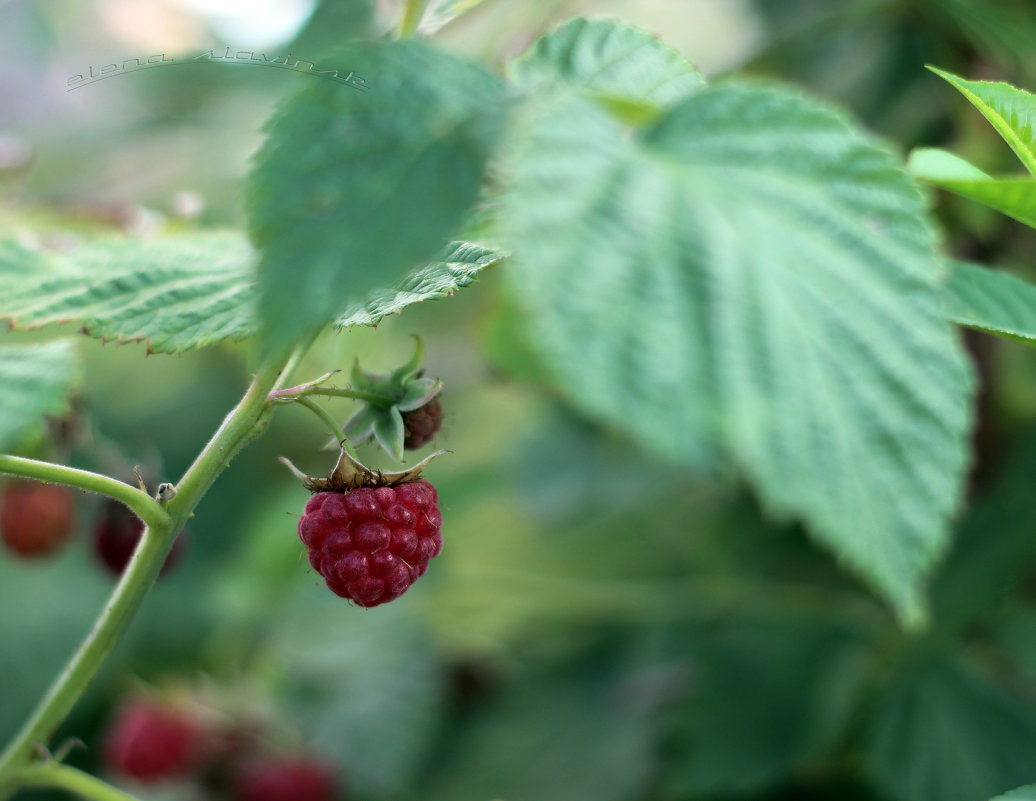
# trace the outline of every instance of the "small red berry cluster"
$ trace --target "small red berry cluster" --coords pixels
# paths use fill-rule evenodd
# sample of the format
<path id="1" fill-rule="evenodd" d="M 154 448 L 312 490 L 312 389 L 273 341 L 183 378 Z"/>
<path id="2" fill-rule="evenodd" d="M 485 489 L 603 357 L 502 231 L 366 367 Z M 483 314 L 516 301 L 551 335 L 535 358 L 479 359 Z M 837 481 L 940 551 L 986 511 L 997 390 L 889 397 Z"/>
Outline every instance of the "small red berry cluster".
<path id="1" fill-rule="evenodd" d="M 438 496 L 433 484 L 421 479 L 394 486 L 362 487 L 343 492 L 320 492 L 311 497 L 298 524 L 298 535 L 307 548 L 310 565 L 325 579 L 328 587 L 339 596 L 348 598 L 365 607 L 373 607 L 399 597 L 426 571 L 430 560 L 439 554 L 442 548 L 442 515 L 438 507 Z"/>
<path id="2" fill-rule="evenodd" d="M 279 751 L 262 746 L 254 733 L 237 731 L 233 725 L 215 724 L 213 719 L 200 715 L 189 705 L 165 702 L 149 698 L 137 698 L 128 702 L 118 711 L 109 728 L 103 750 L 104 762 L 113 773 L 141 784 L 150 785 L 173 781 L 188 781 L 204 785 L 221 796 L 228 795 L 236 801 L 333 801 L 339 792 L 335 770 L 324 760 L 307 752 L 297 750 Z"/>

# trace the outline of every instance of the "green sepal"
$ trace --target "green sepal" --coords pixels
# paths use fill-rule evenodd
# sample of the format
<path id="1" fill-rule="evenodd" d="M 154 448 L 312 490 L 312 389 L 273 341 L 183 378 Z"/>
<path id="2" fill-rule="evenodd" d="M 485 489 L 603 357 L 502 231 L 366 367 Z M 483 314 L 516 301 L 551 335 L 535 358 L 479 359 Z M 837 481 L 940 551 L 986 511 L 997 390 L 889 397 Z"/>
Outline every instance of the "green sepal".
<path id="1" fill-rule="evenodd" d="M 418 378 L 408 382 L 404 388 L 402 395 L 395 405 L 400 412 L 407 412 L 420 408 L 426 404 L 442 390 L 442 383 L 440 379 Z"/>
<path id="2" fill-rule="evenodd" d="M 416 343 L 414 353 L 410 360 L 392 373 L 390 377 L 390 381 L 393 386 L 401 389 L 406 385 L 408 381 L 418 375 L 421 370 L 421 366 L 424 356 L 424 349 L 422 340 L 416 335 L 412 335 Z"/>
<path id="3" fill-rule="evenodd" d="M 373 427 L 374 436 L 379 445 L 396 460 L 402 462 L 405 436 L 405 428 L 401 413 L 397 406 L 393 406 L 378 415 Z"/>
<path id="4" fill-rule="evenodd" d="M 346 436 L 351 440 L 357 442 L 366 440 L 372 436 L 375 424 L 380 412 L 366 402 L 347 420 L 343 428 Z"/>
<path id="5" fill-rule="evenodd" d="M 382 393 L 383 387 L 384 379 L 377 375 L 368 373 L 361 369 L 358 358 L 354 362 L 350 376 L 350 380 L 352 388 L 358 390 L 378 394 Z"/>

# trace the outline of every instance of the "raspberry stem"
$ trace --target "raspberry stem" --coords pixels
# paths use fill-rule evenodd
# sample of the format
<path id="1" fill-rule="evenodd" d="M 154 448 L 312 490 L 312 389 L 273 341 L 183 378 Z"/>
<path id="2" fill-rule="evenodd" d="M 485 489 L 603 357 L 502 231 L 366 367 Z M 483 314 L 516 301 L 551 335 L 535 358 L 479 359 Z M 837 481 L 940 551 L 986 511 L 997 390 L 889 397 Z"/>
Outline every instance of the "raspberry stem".
<path id="1" fill-rule="evenodd" d="M 21 786 L 52 787 L 64 789 L 81 797 L 95 801 L 139 801 L 136 797 L 124 792 L 89 774 L 66 765 L 51 761 L 32 766 L 16 773 L 12 778 Z"/>
<path id="2" fill-rule="evenodd" d="M 85 470 L 9 455 L 0 455 L 0 473 L 34 479 L 45 482 L 73 487 L 107 496 L 124 504 L 149 525 L 154 526 L 169 521 L 169 515 L 160 503 L 138 488 L 112 478 Z"/>
<path id="3" fill-rule="evenodd" d="M 141 516 L 147 524 L 137 549 L 93 628 L 25 723 L 0 756 L 0 801 L 6 798 L 18 784 L 32 762 L 39 747 L 43 747 L 92 681 L 107 657 L 124 635 L 148 591 L 154 583 L 177 536 L 203 495 L 237 452 L 264 430 L 271 416 L 273 403 L 267 396 L 284 383 L 308 346 L 308 342 L 289 357 L 281 368 L 278 363 L 263 364 L 239 404 L 228 415 L 175 488 L 177 493 L 163 508 L 153 501 L 154 507 L 140 503 Z M 69 472 L 51 474 L 90 481 L 93 486 L 123 493 L 133 489 L 113 480 L 69 468 L 61 468 Z M 129 796 L 94 796 L 88 797 L 125 799 Z"/>

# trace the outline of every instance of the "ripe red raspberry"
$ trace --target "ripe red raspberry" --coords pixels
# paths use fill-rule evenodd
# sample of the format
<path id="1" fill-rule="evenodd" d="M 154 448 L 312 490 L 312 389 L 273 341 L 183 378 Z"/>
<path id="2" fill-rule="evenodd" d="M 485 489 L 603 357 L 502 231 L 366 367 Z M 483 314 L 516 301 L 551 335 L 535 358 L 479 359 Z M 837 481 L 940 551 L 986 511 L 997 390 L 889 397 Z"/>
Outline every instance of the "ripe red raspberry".
<path id="1" fill-rule="evenodd" d="M 302 754 L 253 763 L 244 768 L 237 778 L 234 795 L 236 801 L 333 801 L 336 795 L 336 784 L 333 770 L 327 764 Z"/>
<path id="2" fill-rule="evenodd" d="M 0 533 L 6 546 L 15 553 L 27 557 L 41 556 L 55 552 L 63 546 L 72 533 L 74 513 L 74 499 L 72 493 L 62 486 L 29 481 L 11 481 L 6 485 L 0 498 Z"/>
<path id="3" fill-rule="evenodd" d="M 404 448 L 410 450 L 419 449 L 432 440 L 435 435 L 441 428 L 444 414 L 440 398 L 436 396 L 423 406 L 401 414 L 405 427 Z"/>
<path id="4" fill-rule="evenodd" d="M 324 578 L 329 588 L 339 596 L 350 598 L 363 607 L 372 607 L 399 597 L 427 570 L 428 564 L 442 549 L 441 518 L 436 489 L 427 481 L 422 479 L 394 486 L 364 487 L 344 492 L 319 492 L 310 498 L 298 526 L 299 537 L 308 549 L 309 562 Z"/>
<path id="5" fill-rule="evenodd" d="M 137 547 L 145 527 L 143 521 L 124 505 L 116 501 L 107 501 L 93 532 L 93 546 L 95 554 L 114 576 L 121 575 Z M 161 571 L 163 575 L 177 562 L 186 545 L 186 528 L 177 538 L 165 561 Z"/>
<path id="6" fill-rule="evenodd" d="M 138 699 L 124 706 L 117 715 L 109 730 L 105 745 L 104 758 L 110 768 L 145 783 L 151 783 L 186 775 L 198 764 L 203 751 L 203 727 L 195 717 L 185 710 L 148 699 Z"/>

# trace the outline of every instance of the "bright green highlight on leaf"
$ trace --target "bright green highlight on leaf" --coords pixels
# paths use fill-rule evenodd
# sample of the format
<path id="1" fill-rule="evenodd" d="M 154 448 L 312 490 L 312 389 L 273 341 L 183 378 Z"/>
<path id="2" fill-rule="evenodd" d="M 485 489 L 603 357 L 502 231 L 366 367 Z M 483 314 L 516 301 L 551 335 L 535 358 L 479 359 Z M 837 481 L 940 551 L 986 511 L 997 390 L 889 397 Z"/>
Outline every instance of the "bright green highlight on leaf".
<path id="1" fill-rule="evenodd" d="M 1024 177 L 993 178 L 954 154 L 940 149 L 922 148 L 912 151 L 908 164 L 909 171 L 916 177 L 931 184 L 984 204 L 1031 227 L 1036 227 L 1036 179 Z"/>
<path id="2" fill-rule="evenodd" d="M 785 90 L 759 85 L 729 85 L 698 90 L 640 137 L 630 138 L 596 106 L 571 97 L 547 103 L 509 168 L 513 178 L 505 202 L 504 231 L 517 261 L 508 275 L 544 362 L 570 398 L 595 417 L 628 431 L 652 449 L 685 463 L 708 464 L 723 450 L 739 464 L 773 514 L 803 519 L 816 537 L 888 599 L 907 624 L 924 618 L 923 577 L 946 546 L 948 522 L 958 502 L 965 460 L 971 381 L 969 366 L 938 302 L 941 269 L 921 196 L 892 157 L 830 109 Z"/>
<path id="3" fill-rule="evenodd" d="M 375 326 L 386 316 L 401 313 L 408 305 L 451 295 L 458 289 L 468 286 L 475 282 L 480 272 L 506 258 L 506 254 L 480 245 L 460 241 L 451 243 L 438 255 L 437 260 L 419 268 L 407 276 L 392 289 L 378 289 L 372 292 L 366 303 L 351 305 L 334 323 L 336 330 L 358 325 Z"/>
<path id="4" fill-rule="evenodd" d="M 145 341 L 152 352 L 174 353 L 231 338 L 239 340 L 252 332 L 254 313 L 254 252 L 242 235 L 235 232 L 205 232 L 149 240 L 127 239 L 100 241 L 84 245 L 67 256 L 54 258 L 54 268 L 37 273 L 16 275 L 0 273 L 0 319 L 11 321 L 17 328 L 32 329 L 51 324 L 75 323 L 91 336 L 120 342 Z"/>
<path id="5" fill-rule="evenodd" d="M 376 287 L 390 285 L 414 265 L 428 259 L 447 242 L 477 199 L 486 163 L 503 122 L 506 94 L 501 82 L 475 65 L 446 54 L 419 40 L 354 44 L 334 53 L 334 60 L 364 77 L 369 87 L 365 92 L 325 81 L 313 81 L 282 105 L 266 125 L 268 136 L 255 159 L 248 210 L 251 236 L 259 249 L 260 312 L 265 351 L 279 351 L 319 329 L 337 315 L 350 298 L 362 297 Z"/>
<path id="6" fill-rule="evenodd" d="M 950 276 L 943 288 L 943 304 L 947 318 L 961 325 L 1036 345 L 1036 286 L 1013 276 L 983 267 L 962 262 L 949 262 Z"/>
<path id="7" fill-rule="evenodd" d="M 534 95 L 563 87 L 585 94 L 597 100 L 629 122 L 643 122 L 656 115 L 659 110 L 678 102 L 705 85 L 705 79 L 680 53 L 643 30 L 628 24 L 610 21 L 574 18 L 539 39 L 524 53 L 511 63 L 510 71 L 514 82 Z"/>
<path id="8" fill-rule="evenodd" d="M 74 343 L 67 339 L 40 345 L 0 345 L 0 426 L 0 450 L 6 450 L 17 444 L 20 438 L 43 420 L 44 416 L 61 414 L 67 407 L 67 395 L 79 378 L 80 370 Z"/>
<path id="9" fill-rule="evenodd" d="M 1002 82 L 971 81 L 933 67 L 927 68 L 952 84 L 985 116 L 1021 160 L 1030 173 L 1036 177 L 1036 95 Z"/>

